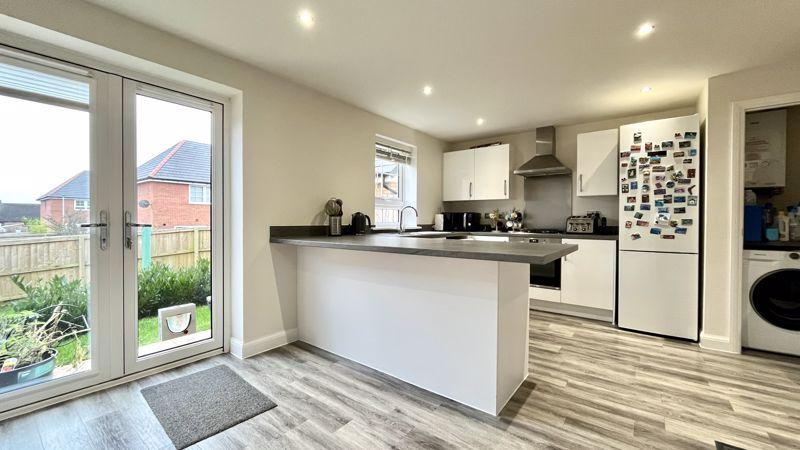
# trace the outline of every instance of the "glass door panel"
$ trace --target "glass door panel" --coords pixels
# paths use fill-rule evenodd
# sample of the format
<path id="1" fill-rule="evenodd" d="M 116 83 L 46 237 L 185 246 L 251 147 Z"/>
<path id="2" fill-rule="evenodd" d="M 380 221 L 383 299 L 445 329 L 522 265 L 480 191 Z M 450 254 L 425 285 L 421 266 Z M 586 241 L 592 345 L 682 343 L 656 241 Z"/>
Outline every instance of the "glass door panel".
<path id="1" fill-rule="evenodd" d="M 106 345 L 114 312 L 109 306 L 109 260 L 108 191 L 101 194 L 96 187 L 107 181 L 109 173 L 101 169 L 114 162 L 98 150 L 109 137 L 98 128 L 108 110 L 108 95 L 113 89 L 111 76 L 82 69 L 60 70 L 44 61 L 38 65 L 20 53 L 20 59 L 0 55 L 0 412 L 53 395 L 111 378 L 114 366 Z"/>
<path id="2" fill-rule="evenodd" d="M 126 209 L 124 218 L 126 239 L 126 324 L 129 342 L 126 371 L 134 371 L 222 346 L 221 333 L 221 297 L 216 295 L 217 250 L 214 237 L 218 232 L 214 217 L 218 210 L 215 193 L 218 189 L 215 158 L 221 150 L 221 105 L 127 80 L 125 84 L 125 124 L 133 128 L 126 133 L 125 158 Z"/>

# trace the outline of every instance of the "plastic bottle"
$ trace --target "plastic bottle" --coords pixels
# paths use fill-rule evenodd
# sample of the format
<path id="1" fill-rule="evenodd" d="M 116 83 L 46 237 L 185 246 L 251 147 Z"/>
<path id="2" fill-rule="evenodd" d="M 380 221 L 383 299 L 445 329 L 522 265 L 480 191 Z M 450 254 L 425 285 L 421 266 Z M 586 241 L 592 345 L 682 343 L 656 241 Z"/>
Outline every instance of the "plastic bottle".
<path id="1" fill-rule="evenodd" d="M 784 211 L 779 211 L 777 218 L 777 222 L 779 234 L 779 241 L 789 241 L 790 237 L 790 225 L 789 218 Z"/>
<path id="2" fill-rule="evenodd" d="M 798 213 L 796 208 L 793 208 L 792 212 L 789 216 L 789 223 L 788 227 L 789 231 L 789 240 L 794 241 L 800 241 L 800 218 L 798 218 Z"/>

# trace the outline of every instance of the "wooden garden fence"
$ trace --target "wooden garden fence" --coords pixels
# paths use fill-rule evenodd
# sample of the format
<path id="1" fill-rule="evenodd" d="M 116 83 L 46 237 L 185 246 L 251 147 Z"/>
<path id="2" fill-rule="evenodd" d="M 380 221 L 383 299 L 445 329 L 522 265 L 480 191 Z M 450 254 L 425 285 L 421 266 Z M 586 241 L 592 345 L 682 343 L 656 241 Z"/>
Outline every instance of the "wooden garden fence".
<path id="1" fill-rule="evenodd" d="M 0 237 L 0 303 L 25 296 L 11 280 L 12 275 L 19 275 L 30 281 L 49 279 L 56 275 L 64 275 L 69 279 L 84 279 L 88 285 L 90 269 L 90 234 L 64 236 L 43 236 L 29 235 L 17 237 Z M 150 239 L 150 255 L 153 262 L 159 262 L 174 267 L 185 267 L 195 265 L 201 258 L 210 259 L 211 251 L 211 233 L 209 227 L 195 227 L 170 230 L 154 230 Z M 142 245 L 143 237 L 140 233 L 138 241 L 139 249 L 139 264 L 141 267 L 143 251 Z"/>

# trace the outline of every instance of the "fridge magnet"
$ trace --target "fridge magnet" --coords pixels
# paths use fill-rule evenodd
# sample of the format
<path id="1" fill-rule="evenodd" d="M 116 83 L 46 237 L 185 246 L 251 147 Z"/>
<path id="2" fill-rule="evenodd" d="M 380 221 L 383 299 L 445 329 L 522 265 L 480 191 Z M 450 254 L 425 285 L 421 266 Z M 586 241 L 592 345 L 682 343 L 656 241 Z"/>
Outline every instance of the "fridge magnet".
<path id="1" fill-rule="evenodd" d="M 636 181 L 631 181 L 630 184 L 630 189 L 633 190 L 637 190 L 638 188 L 638 182 Z"/>
<path id="2" fill-rule="evenodd" d="M 669 213 L 667 212 L 663 212 L 659 211 L 657 217 L 657 221 L 660 222 L 666 222 L 668 225 L 671 217 Z"/>
<path id="3" fill-rule="evenodd" d="M 681 158 L 685 156 L 685 152 L 681 151 L 676 151 L 678 152 L 674 152 L 673 155 L 674 158 Z"/>
<path id="4" fill-rule="evenodd" d="M 656 199 L 654 203 L 655 207 L 660 208 L 664 206 L 664 201 L 659 199 Z"/>
<path id="5" fill-rule="evenodd" d="M 660 148 L 661 148 L 659 144 L 655 144 L 654 146 L 654 150 L 660 150 Z"/>
<path id="6" fill-rule="evenodd" d="M 639 219 L 641 219 L 643 217 L 643 213 L 639 212 L 637 212 L 634 214 L 634 218 Z"/>
<path id="7" fill-rule="evenodd" d="M 661 207 L 656 211 L 660 214 L 668 214 L 669 212 L 669 207 Z"/>
<path id="8" fill-rule="evenodd" d="M 656 235 L 660 235 L 661 233 L 661 229 L 657 228 L 651 228 L 650 230 L 650 234 Z"/>
<path id="9" fill-rule="evenodd" d="M 652 142 L 646 142 L 645 145 L 645 150 L 647 151 L 651 151 L 653 149 L 653 145 Z"/>
<path id="10" fill-rule="evenodd" d="M 629 185 L 627 184 L 621 184 L 621 193 L 628 193 L 629 191 Z"/>
<path id="11" fill-rule="evenodd" d="M 687 177 L 690 178 L 695 178 L 696 174 L 696 169 L 692 168 L 687 170 Z"/>
<path id="12" fill-rule="evenodd" d="M 668 181 L 666 184 L 667 188 L 674 188 L 675 184 L 675 182 L 673 181 Z"/>
<path id="13" fill-rule="evenodd" d="M 661 148 L 664 149 L 669 149 L 673 148 L 673 141 L 663 141 L 661 144 Z"/>
<path id="14" fill-rule="evenodd" d="M 636 197 L 634 196 L 628 196 L 627 199 L 627 203 L 636 203 Z"/>
<path id="15" fill-rule="evenodd" d="M 665 176 L 663 175 L 656 175 L 655 178 L 656 181 L 663 181 L 665 180 Z"/>
<path id="16" fill-rule="evenodd" d="M 624 211 L 629 212 L 634 211 L 634 205 L 625 205 L 624 207 Z"/>
<path id="17" fill-rule="evenodd" d="M 680 132 L 676 132 L 674 135 L 675 140 L 676 139 L 680 139 L 682 138 L 682 134 Z"/>
<path id="18" fill-rule="evenodd" d="M 621 167 L 624 168 L 628 167 L 628 163 L 627 162 L 623 162 L 622 164 L 621 162 Z"/>
<path id="19" fill-rule="evenodd" d="M 636 225 L 641 227 L 645 227 L 649 226 L 649 221 L 637 220 Z"/>
<path id="20" fill-rule="evenodd" d="M 640 164 L 645 164 L 650 162 L 652 160 L 648 157 L 640 157 L 638 160 Z"/>
<path id="21" fill-rule="evenodd" d="M 672 228 L 673 226 L 673 228 L 678 226 L 678 221 L 676 220 L 671 220 L 669 223 Z"/>
<path id="22" fill-rule="evenodd" d="M 637 240 L 641 238 L 641 235 L 638 233 L 634 233 L 630 235 L 630 236 L 632 240 Z"/>
<path id="23" fill-rule="evenodd" d="M 662 166 L 653 166 L 652 169 L 653 172 L 662 173 L 666 172 L 666 167 Z"/>
<path id="24" fill-rule="evenodd" d="M 635 178 L 637 174 L 637 172 L 635 168 L 629 168 L 627 172 L 628 179 L 629 178 Z"/>
<path id="25" fill-rule="evenodd" d="M 681 219 L 681 225 L 688 226 L 693 224 L 693 219 Z"/>
<path id="26" fill-rule="evenodd" d="M 675 188 L 674 191 L 674 193 L 678 194 L 686 192 L 684 188 Z"/>
<path id="27" fill-rule="evenodd" d="M 639 170 L 643 170 L 648 168 L 651 166 L 648 164 L 641 164 L 638 166 Z"/>
<path id="28" fill-rule="evenodd" d="M 688 188 L 688 191 L 691 196 L 693 193 L 693 191 L 696 186 L 697 185 L 693 185 Z M 687 181 L 689 181 L 688 179 Z"/>
<path id="29" fill-rule="evenodd" d="M 642 176 L 645 177 L 649 177 L 651 173 L 651 170 L 645 170 L 642 172 Z"/>
<path id="30" fill-rule="evenodd" d="M 697 149 L 690 149 L 689 154 L 689 156 L 696 156 L 697 154 Z"/>
<path id="31" fill-rule="evenodd" d="M 657 189 L 654 191 L 654 195 L 665 195 L 666 193 L 666 189 Z"/>
<path id="32" fill-rule="evenodd" d="M 649 163 L 654 164 L 660 164 L 661 162 L 661 157 L 655 156 L 652 157 L 651 158 L 650 156 Z"/>
<path id="33" fill-rule="evenodd" d="M 689 179 L 682 178 L 677 180 L 677 183 L 681 185 L 686 185 L 691 183 L 691 180 Z M 691 194 L 691 191 L 690 192 Z"/>
<path id="34" fill-rule="evenodd" d="M 696 132 L 690 131 L 692 132 L 685 132 L 684 134 L 684 138 L 687 139 L 691 140 L 696 139 L 697 135 L 697 132 Z"/>
<path id="35" fill-rule="evenodd" d="M 673 197 L 670 193 L 670 195 L 665 195 L 663 198 L 664 203 L 667 204 L 671 204 L 673 201 Z"/>
<path id="36" fill-rule="evenodd" d="M 649 194 L 642 194 L 641 199 L 642 202 L 645 203 L 649 203 L 650 201 L 650 199 Z M 643 185 L 643 192 L 644 190 L 644 186 L 646 185 Z"/>
<path id="37" fill-rule="evenodd" d="M 684 196 L 677 196 L 674 198 L 674 202 L 677 203 L 686 203 L 686 197 Z"/>
<path id="38" fill-rule="evenodd" d="M 675 233 L 684 235 L 687 234 L 687 228 L 683 227 L 676 227 L 675 229 Z"/>
<path id="39" fill-rule="evenodd" d="M 631 145 L 630 151 L 633 152 L 637 152 L 641 151 L 641 146 L 639 145 Z"/>
<path id="40" fill-rule="evenodd" d="M 693 162 L 694 161 L 690 158 L 686 158 L 688 159 L 683 159 L 682 163 L 685 164 L 692 164 Z"/>
<path id="41" fill-rule="evenodd" d="M 665 150 L 656 150 L 648 152 L 647 151 L 648 156 L 653 157 L 666 157 L 667 155 L 667 151 Z"/>
<path id="42" fill-rule="evenodd" d="M 660 238 L 665 239 L 671 239 L 671 240 L 675 238 L 675 236 L 670 234 L 665 234 L 660 236 L 662 237 Z"/>
<path id="43" fill-rule="evenodd" d="M 661 182 L 657 182 L 655 185 L 655 186 L 657 189 L 661 189 L 663 186 Z"/>
<path id="44" fill-rule="evenodd" d="M 651 210 L 651 205 L 649 204 L 644 203 L 640 205 L 640 210 L 643 211 L 647 211 Z"/>
<path id="45" fill-rule="evenodd" d="M 625 158 L 630 157 L 630 152 L 622 152 L 621 155 L 622 158 Z"/>
<path id="46" fill-rule="evenodd" d="M 691 141 L 680 141 L 679 144 L 679 148 L 687 148 L 691 147 Z"/>
<path id="47" fill-rule="evenodd" d="M 675 170 L 674 165 L 670 165 L 666 167 L 666 170 L 671 172 Z"/>
<path id="48" fill-rule="evenodd" d="M 634 144 L 635 143 L 640 143 L 641 141 L 642 133 L 640 132 L 634 132 L 633 137 Z"/>
<path id="49" fill-rule="evenodd" d="M 625 224 L 625 228 L 629 229 L 632 228 L 632 221 L 626 221 Z"/>
<path id="50" fill-rule="evenodd" d="M 674 214 L 685 214 L 686 212 L 686 208 L 684 207 L 675 207 L 673 211 Z"/>
<path id="51" fill-rule="evenodd" d="M 694 195 L 690 195 L 688 198 L 688 206 L 697 206 L 698 202 L 698 197 Z"/>
<path id="52" fill-rule="evenodd" d="M 646 193 L 650 191 L 650 187 L 649 184 L 643 184 L 641 190 L 644 193 Z M 646 202 L 644 199 L 641 201 Z"/>

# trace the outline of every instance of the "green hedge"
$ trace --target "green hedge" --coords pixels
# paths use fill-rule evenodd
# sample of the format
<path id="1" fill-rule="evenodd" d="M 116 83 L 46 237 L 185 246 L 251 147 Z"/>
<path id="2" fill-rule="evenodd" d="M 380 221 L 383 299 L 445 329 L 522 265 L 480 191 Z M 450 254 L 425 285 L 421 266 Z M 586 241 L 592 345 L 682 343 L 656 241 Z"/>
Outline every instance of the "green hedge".
<path id="1" fill-rule="evenodd" d="M 210 262 L 206 259 L 201 259 L 195 266 L 175 268 L 157 262 L 139 272 L 138 295 L 139 317 L 156 316 L 159 308 L 194 302 L 198 306 L 207 305 L 207 297 L 211 295 L 211 277 Z M 29 284 L 23 277 L 13 276 L 12 281 L 26 294 L 26 298 L 11 302 L 9 308 L 13 311 L 37 311 L 59 304 L 66 304 L 72 317 L 86 316 L 88 321 L 87 307 L 88 291 L 82 280 L 68 280 L 65 276 L 57 275 L 48 280 Z"/>

